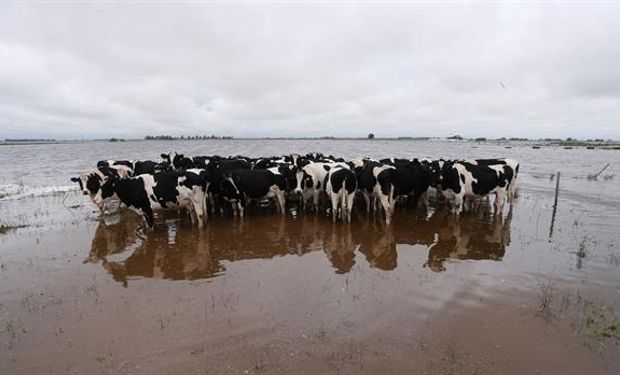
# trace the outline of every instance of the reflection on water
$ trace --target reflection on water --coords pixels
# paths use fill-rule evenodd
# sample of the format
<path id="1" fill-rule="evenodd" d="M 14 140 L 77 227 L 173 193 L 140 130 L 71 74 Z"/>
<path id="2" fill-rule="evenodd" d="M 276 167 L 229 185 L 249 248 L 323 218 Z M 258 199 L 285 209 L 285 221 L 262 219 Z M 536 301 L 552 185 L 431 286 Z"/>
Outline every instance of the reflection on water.
<path id="1" fill-rule="evenodd" d="M 323 251 L 337 273 L 348 273 L 357 262 L 365 262 L 371 267 L 388 271 L 398 267 L 397 245 L 421 245 L 427 248 L 428 260 L 424 266 L 435 272 L 445 271 L 444 263 L 449 259 L 501 260 L 510 242 L 510 227 L 512 212 L 505 218 L 493 215 L 484 210 L 456 216 L 444 210 L 417 210 L 412 212 L 401 212 L 392 227 L 384 227 L 381 222 L 361 216 L 351 225 L 333 223 L 326 216 L 306 215 L 294 219 L 278 215 L 258 214 L 244 221 L 227 218 L 213 218 L 204 230 L 193 228 L 189 222 L 172 218 L 165 220 L 167 228 L 161 227 L 151 231 L 145 229 L 141 218 L 129 212 L 121 213 L 115 223 L 99 223 L 94 236 L 89 256 L 89 262 L 100 262 L 115 280 L 126 285 L 131 278 L 144 277 L 177 280 L 191 280 L 215 277 L 225 272 L 227 262 L 271 258 L 292 255 L 301 256 L 309 252 Z M 409 247 L 402 247 L 400 251 L 414 251 Z"/>

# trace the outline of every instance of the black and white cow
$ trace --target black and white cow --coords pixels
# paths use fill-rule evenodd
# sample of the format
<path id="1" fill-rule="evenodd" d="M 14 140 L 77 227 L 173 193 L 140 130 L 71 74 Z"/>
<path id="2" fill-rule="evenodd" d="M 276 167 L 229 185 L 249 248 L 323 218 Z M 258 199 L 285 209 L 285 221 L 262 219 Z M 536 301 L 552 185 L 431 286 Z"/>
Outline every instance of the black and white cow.
<path id="1" fill-rule="evenodd" d="M 80 191 L 85 195 L 89 195 L 91 200 L 99 209 L 101 213 L 105 213 L 105 205 L 115 198 L 115 192 L 105 183 L 112 179 L 126 178 L 127 174 L 120 175 L 118 169 L 104 166 L 94 168 L 82 174 L 78 177 L 72 177 L 70 181 L 79 183 Z M 124 168 L 120 170 L 126 171 Z"/>
<path id="2" fill-rule="evenodd" d="M 264 158 L 259 158 L 255 160 L 252 164 L 252 169 L 267 169 L 271 168 L 276 167 L 281 164 L 288 163 L 285 159 L 284 157 L 274 157 L 266 158 L 262 157 Z"/>
<path id="3" fill-rule="evenodd" d="M 377 212 L 377 201 L 381 204 L 386 216 L 386 223 L 390 225 L 394 209 L 394 199 L 396 176 L 396 167 L 378 162 L 378 161 L 366 159 L 354 159 L 349 162 L 353 167 L 356 173 L 358 182 L 358 189 L 362 194 L 366 202 L 367 212 L 370 212 L 372 206 Z"/>
<path id="4" fill-rule="evenodd" d="M 133 162 L 129 160 L 102 160 L 97 163 L 97 168 L 110 168 L 116 170 L 118 175 L 122 178 L 126 178 L 133 175 L 134 171 Z"/>
<path id="5" fill-rule="evenodd" d="M 286 187 L 286 179 L 277 169 L 273 170 L 249 169 L 236 169 L 229 172 L 232 178 L 244 198 L 246 205 L 251 201 L 273 200 L 278 211 L 283 215 L 286 213 L 286 201 L 285 197 Z M 243 210 L 239 213 L 243 217 Z"/>
<path id="6" fill-rule="evenodd" d="M 222 194 L 225 199 L 233 203 L 233 212 L 238 211 L 240 216 L 244 217 L 244 206 L 251 201 L 273 200 L 278 211 L 284 216 L 286 209 L 285 197 L 286 183 L 284 176 L 268 170 L 237 169 L 230 171 L 226 171 L 220 179 L 222 181 L 221 188 Z"/>
<path id="7" fill-rule="evenodd" d="M 138 160 L 138 161 L 125 160 L 121 161 L 107 160 L 102 160 L 97 163 L 97 167 L 106 167 L 116 169 L 120 177 L 124 178 L 132 176 L 136 176 L 142 174 L 153 174 L 157 172 L 157 168 L 159 163 L 152 161 L 148 160 L 142 161 Z"/>
<path id="8" fill-rule="evenodd" d="M 124 179 L 118 178 L 111 178 L 103 185 L 105 190 L 111 189 L 118 197 L 122 203 L 132 210 L 143 216 L 148 226 L 153 229 L 154 223 L 154 212 L 160 210 L 168 210 L 184 208 L 189 208 L 193 220 L 195 215 L 199 227 L 202 227 L 207 216 L 206 207 L 206 192 L 208 184 L 206 171 L 194 169 L 185 171 L 169 171 L 153 175 L 145 174 Z"/>
<path id="9" fill-rule="evenodd" d="M 332 214 L 333 222 L 336 222 L 337 212 L 340 207 L 341 216 L 342 220 L 351 223 L 351 215 L 354 203 L 355 196 L 357 189 L 357 178 L 355 173 L 349 169 L 341 166 L 336 166 L 328 171 L 325 181 L 325 191 L 332 204 Z"/>
<path id="10" fill-rule="evenodd" d="M 513 175 L 508 191 L 508 200 L 511 204 L 513 200 L 516 193 L 516 188 L 517 180 L 519 169 L 519 164 L 517 160 L 508 158 L 501 158 L 499 159 L 469 159 L 464 162 L 466 162 L 475 165 L 487 166 L 496 165 L 508 165 L 513 171 Z"/>
<path id="11" fill-rule="evenodd" d="M 160 155 L 169 166 L 173 170 L 184 170 L 193 168 L 204 169 L 208 164 L 211 158 L 207 156 L 196 156 L 190 157 L 180 154 L 175 151 L 167 154 L 162 154 Z"/>
<path id="12" fill-rule="evenodd" d="M 319 212 L 319 200 L 321 195 L 325 190 L 325 178 L 330 169 L 338 167 L 349 169 L 349 166 L 343 162 L 330 163 L 316 162 L 311 162 L 296 171 L 296 187 L 293 192 L 302 195 L 303 205 L 304 209 L 311 198 L 315 211 Z"/>
<path id="13" fill-rule="evenodd" d="M 463 205 L 463 199 L 466 197 L 485 197 L 491 194 L 496 194 L 495 205 L 498 211 L 502 210 L 514 172 L 512 168 L 506 164 L 486 165 L 476 165 L 465 162 L 457 162 L 451 163 L 449 162 L 444 165 L 441 175 L 441 189 L 443 194 L 452 204 L 452 210 L 458 213 L 462 211 Z"/>

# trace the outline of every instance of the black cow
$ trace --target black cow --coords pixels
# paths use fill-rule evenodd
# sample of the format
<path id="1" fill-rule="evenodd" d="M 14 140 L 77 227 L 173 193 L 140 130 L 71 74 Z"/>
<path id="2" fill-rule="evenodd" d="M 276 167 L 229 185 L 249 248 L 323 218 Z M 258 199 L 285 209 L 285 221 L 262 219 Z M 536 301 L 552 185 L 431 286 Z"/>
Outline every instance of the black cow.
<path id="1" fill-rule="evenodd" d="M 414 204 L 420 203 L 427 204 L 426 194 L 433 178 L 430 170 L 422 165 L 417 159 L 410 161 L 403 159 L 399 159 L 395 164 L 396 171 L 394 185 L 395 183 L 395 196 L 408 195 Z"/>
<path id="2" fill-rule="evenodd" d="M 252 200 L 256 200 L 260 201 L 265 199 L 274 200 L 277 209 L 281 214 L 285 215 L 285 201 L 286 181 L 284 176 L 272 173 L 272 171 L 264 170 L 236 169 L 229 172 L 233 182 L 239 192 L 233 192 L 233 196 L 226 196 L 227 192 L 223 191 L 225 196 L 228 200 L 239 202 L 239 198 L 242 197 L 241 205 L 237 204 L 240 216 L 243 217 L 243 205 L 248 203 Z M 232 192 L 232 189 L 227 190 Z"/>

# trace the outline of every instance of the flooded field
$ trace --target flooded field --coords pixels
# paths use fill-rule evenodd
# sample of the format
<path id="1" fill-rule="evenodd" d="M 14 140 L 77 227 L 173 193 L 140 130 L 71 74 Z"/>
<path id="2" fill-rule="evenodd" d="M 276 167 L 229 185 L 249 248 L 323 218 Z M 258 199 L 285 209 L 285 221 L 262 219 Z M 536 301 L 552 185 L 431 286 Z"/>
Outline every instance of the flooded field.
<path id="1" fill-rule="evenodd" d="M 225 140 L 217 141 L 92 143 L 0 147 L 0 328 L 0 374 L 63 373 L 295 373 L 562 374 L 620 374 L 620 174 L 619 151 L 505 146 L 455 142 L 308 140 Z M 160 153 L 176 150 L 197 154 L 265 156 L 297 152 L 321 151 L 344 157 L 513 157 L 522 163 L 516 202 L 500 216 L 484 207 L 455 216 L 432 199 L 428 208 L 398 207 L 391 226 L 357 209 L 351 224 L 334 223 L 325 214 L 300 214 L 291 206 L 285 218 L 266 208 L 251 209 L 243 221 L 231 216 L 210 216 L 205 229 L 193 227 L 188 218 L 172 214 L 160 215 L 152 232 L 133 212 L 124 211 L 101 218 L 90 201 L 76 191 L 69 178 L 107 158 L 158 159 Z M 553 214 L 555 173 L 561 171 L 559 205 Z M 612 164 L 595 180 L 586 178 L 608 164 Z"/>

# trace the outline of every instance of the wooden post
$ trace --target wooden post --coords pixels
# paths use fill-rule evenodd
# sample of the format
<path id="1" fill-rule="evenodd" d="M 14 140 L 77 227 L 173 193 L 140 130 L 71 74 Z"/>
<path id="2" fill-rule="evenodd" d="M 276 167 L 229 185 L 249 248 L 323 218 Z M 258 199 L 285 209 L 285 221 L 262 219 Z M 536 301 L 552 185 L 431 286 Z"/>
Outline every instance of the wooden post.
<path id="1" fill-rule="evenodd" d="M 560 172 L 559 171 L 557 172 L 556 181 L 555 195 L 554 204 L 554 212 L 557 206 L 557 203 L 559 191 L 560 176 Z"/>
<path id="2" fill-rule="evenodd" d="M 550 228 L 549 238 L 551 239 L 553 232 L 554 225 L 557 207 L 558 196 L 559 194 L 560 173 L 558 170 L 556 177 L 556 182 L 555 195 L 553 208 L 552 217 Z"/>

